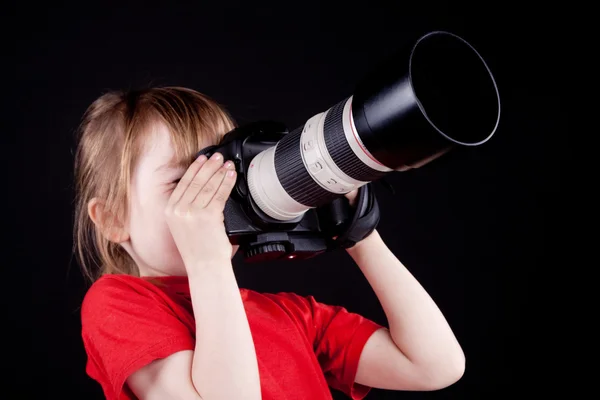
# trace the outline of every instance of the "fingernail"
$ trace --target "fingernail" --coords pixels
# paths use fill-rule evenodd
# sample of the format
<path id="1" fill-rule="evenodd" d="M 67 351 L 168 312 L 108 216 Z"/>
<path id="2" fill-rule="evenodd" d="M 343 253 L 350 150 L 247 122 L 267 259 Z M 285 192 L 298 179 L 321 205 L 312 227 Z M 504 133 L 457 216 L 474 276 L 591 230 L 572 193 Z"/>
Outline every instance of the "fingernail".
<path id="1" fill-rule="evenodd" d="M 202 162 L 206 161 L 207 158 L 206 155 L 203 154 L 198 157 L 197 156 L 197 160 L 200 162 Z"/>
<path id="2" fill-rule="evenodd" d="M 235 171 L 232 170 L 227 172 L 227 176 L 232 177 L 235 175 Z"/>
<path id="3" fill-rule="evenodd" d="M 224 167 L 227 169 L 231 168 L 233 164 L 231 161 L 227 161 L 226 163 L 225 161 Z"/>
<path id="4" fill-rule="evenodd" d="M 217 161 L 221 159 L 222 157 L 220 153 L 214 153 L 212 157 L 211 158 Z"/>

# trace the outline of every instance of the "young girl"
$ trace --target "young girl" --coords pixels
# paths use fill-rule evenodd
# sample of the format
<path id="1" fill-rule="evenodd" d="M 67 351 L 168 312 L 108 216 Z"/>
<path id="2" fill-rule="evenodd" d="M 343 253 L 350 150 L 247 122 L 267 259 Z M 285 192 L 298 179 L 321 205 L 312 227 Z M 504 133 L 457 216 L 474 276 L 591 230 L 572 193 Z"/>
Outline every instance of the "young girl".
<path id="1" fill-rule="evenodd" d="M 363 399 L 372 387 L 397 390 L 434 390 L 448 386 L 462 377 L 465 361 L 463 352 L 439 309 L 416 280 L 387 247 L 376 231 L 347 251 L 367 278 L 379 299 L 389 323 L 389 330 L 341 307 L 319 303 L 311 296 L 305 297 L 290 293 L 270 294 L 239 288 L 230 262 L 238 247 L 230 244 L 224 226 L 223 208 L 237 178 L 233 167 L 217 152 L 210 160 L 190 158 L 202 148 L 219 143 L 221 137 L 235 126 L 226 111 L 208 97 L 190 89 L 170 87 L 126 92 L 113 92 L 102 95 L 87 109 L 79 133 L 75 163 L 76 193 L 75 243 L 81 265 L 92 283 L 81 306 L 82 336 L 87 356 L 86 373 L 100 384 L 107 399 L 332 399 L 330 387 L 343 391 L 352 399 Z M 352 203 L 356 192 L 347 195 Z"/>

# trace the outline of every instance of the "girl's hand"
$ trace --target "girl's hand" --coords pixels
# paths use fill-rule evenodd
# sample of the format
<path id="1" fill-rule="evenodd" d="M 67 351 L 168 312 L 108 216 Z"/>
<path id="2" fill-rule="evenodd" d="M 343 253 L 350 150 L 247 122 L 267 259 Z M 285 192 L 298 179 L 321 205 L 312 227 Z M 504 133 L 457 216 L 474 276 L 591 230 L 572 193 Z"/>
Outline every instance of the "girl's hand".
<path id="1" fill-rule="evenodd" d="M 355 207 L 357 199 L 356 199 L 358 192 L 359 189 L 356 189 L 352 191 L 345 194 L 344 196 L 349 200 L 350 204 L 351 207 Z"/>
<path id="2" fill-rule="evenodd" d="M 358 190 L 360 189 L 356 189 L 352 191 L 347 193 L 344 195 L 349 201 L 351 207 L 354 208 L 356 205 Z M 333 239 L 334 240 L 339 236 L 334 236 Z"/>
<path id="3" fill-rule="evenodd" d="M 199 264 L 207 264 L 231 259 L 232 247 L 225 230 L 223 210 L 236 181 L 236 172 L 232 162 L 223 163 L 223 156 L 219 153 L 214 153 L 209 160 L 203 155 L 194 161 L 185 173 L 171 195 L 165 212 L 169 228 L 188 272 Z"/>

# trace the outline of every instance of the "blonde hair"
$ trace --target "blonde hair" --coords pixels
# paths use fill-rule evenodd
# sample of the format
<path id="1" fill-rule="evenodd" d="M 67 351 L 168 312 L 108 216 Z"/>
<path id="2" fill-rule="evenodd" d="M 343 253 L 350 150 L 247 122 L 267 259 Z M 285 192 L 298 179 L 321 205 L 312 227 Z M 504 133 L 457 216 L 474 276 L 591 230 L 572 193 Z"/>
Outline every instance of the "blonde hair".
<path id="1" fill-rule="evenodd" d="M 208 96 L 187 88 L 175 87 L 162 87 L 139 90 L 107 92 L 93 102 L 86 111 L 76 135 L 76 147 L 74 165 L 75 200 L 73 242 L 73 249 L 85 277 L 91 282 L 106 274 L 125 274 L 139 276 L 138 267 L 123 247 L 105 238 L 101 230 L 91 219 L 88 213 L 88 202 L 95 197 L 102 200 L 104 210 L 123 224 L 127 220 L 130 195 L 130 179 L 143 148 L 143 141 L 150 135 L 152 123 L 161 122 L 167 126 L 175 152 L 175 163 L 187 167 L 202 145 L 218 145 L 224 134 L 235 128 L 235 122 L 224 108 Z M 114 222 L 112 217 L 106 223 Z"/>

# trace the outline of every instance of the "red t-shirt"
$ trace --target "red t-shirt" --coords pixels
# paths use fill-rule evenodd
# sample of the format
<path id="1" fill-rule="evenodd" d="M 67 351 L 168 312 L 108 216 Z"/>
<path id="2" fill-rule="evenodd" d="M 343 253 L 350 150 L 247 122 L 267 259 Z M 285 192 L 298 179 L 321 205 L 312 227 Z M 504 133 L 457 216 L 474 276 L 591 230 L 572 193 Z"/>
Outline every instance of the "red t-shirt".
<path id="1" fill-rule="evenodd" d="M 246 289 L 240 290 L 256 350 L 263 399 L 333 399 L 328 385 L 345 393 L 352 399 L 363 399 L 371 389 L 354 382 L 361 352 L 370 335 L 382 326 L 357 314 L 351 313 L 342 307 L 326 305 L 318 302 L 311 296 L 306 297 L 284 292 L 275 294 L 261 293 Z M 183 350 L 195 350 L 195 324 L 187 277 L 176 276 L 157 278 L 162 285 L 156 285 L 144 278 L 121 275 L 104 275 L 92 285 L 86 294 L 81 309 L 83 342 L 88 357 L 86 369 L 87 374 L 101 385 L 107 400 L 136 398 L 125 383 L 129 375 L 153 361 Z"/>

